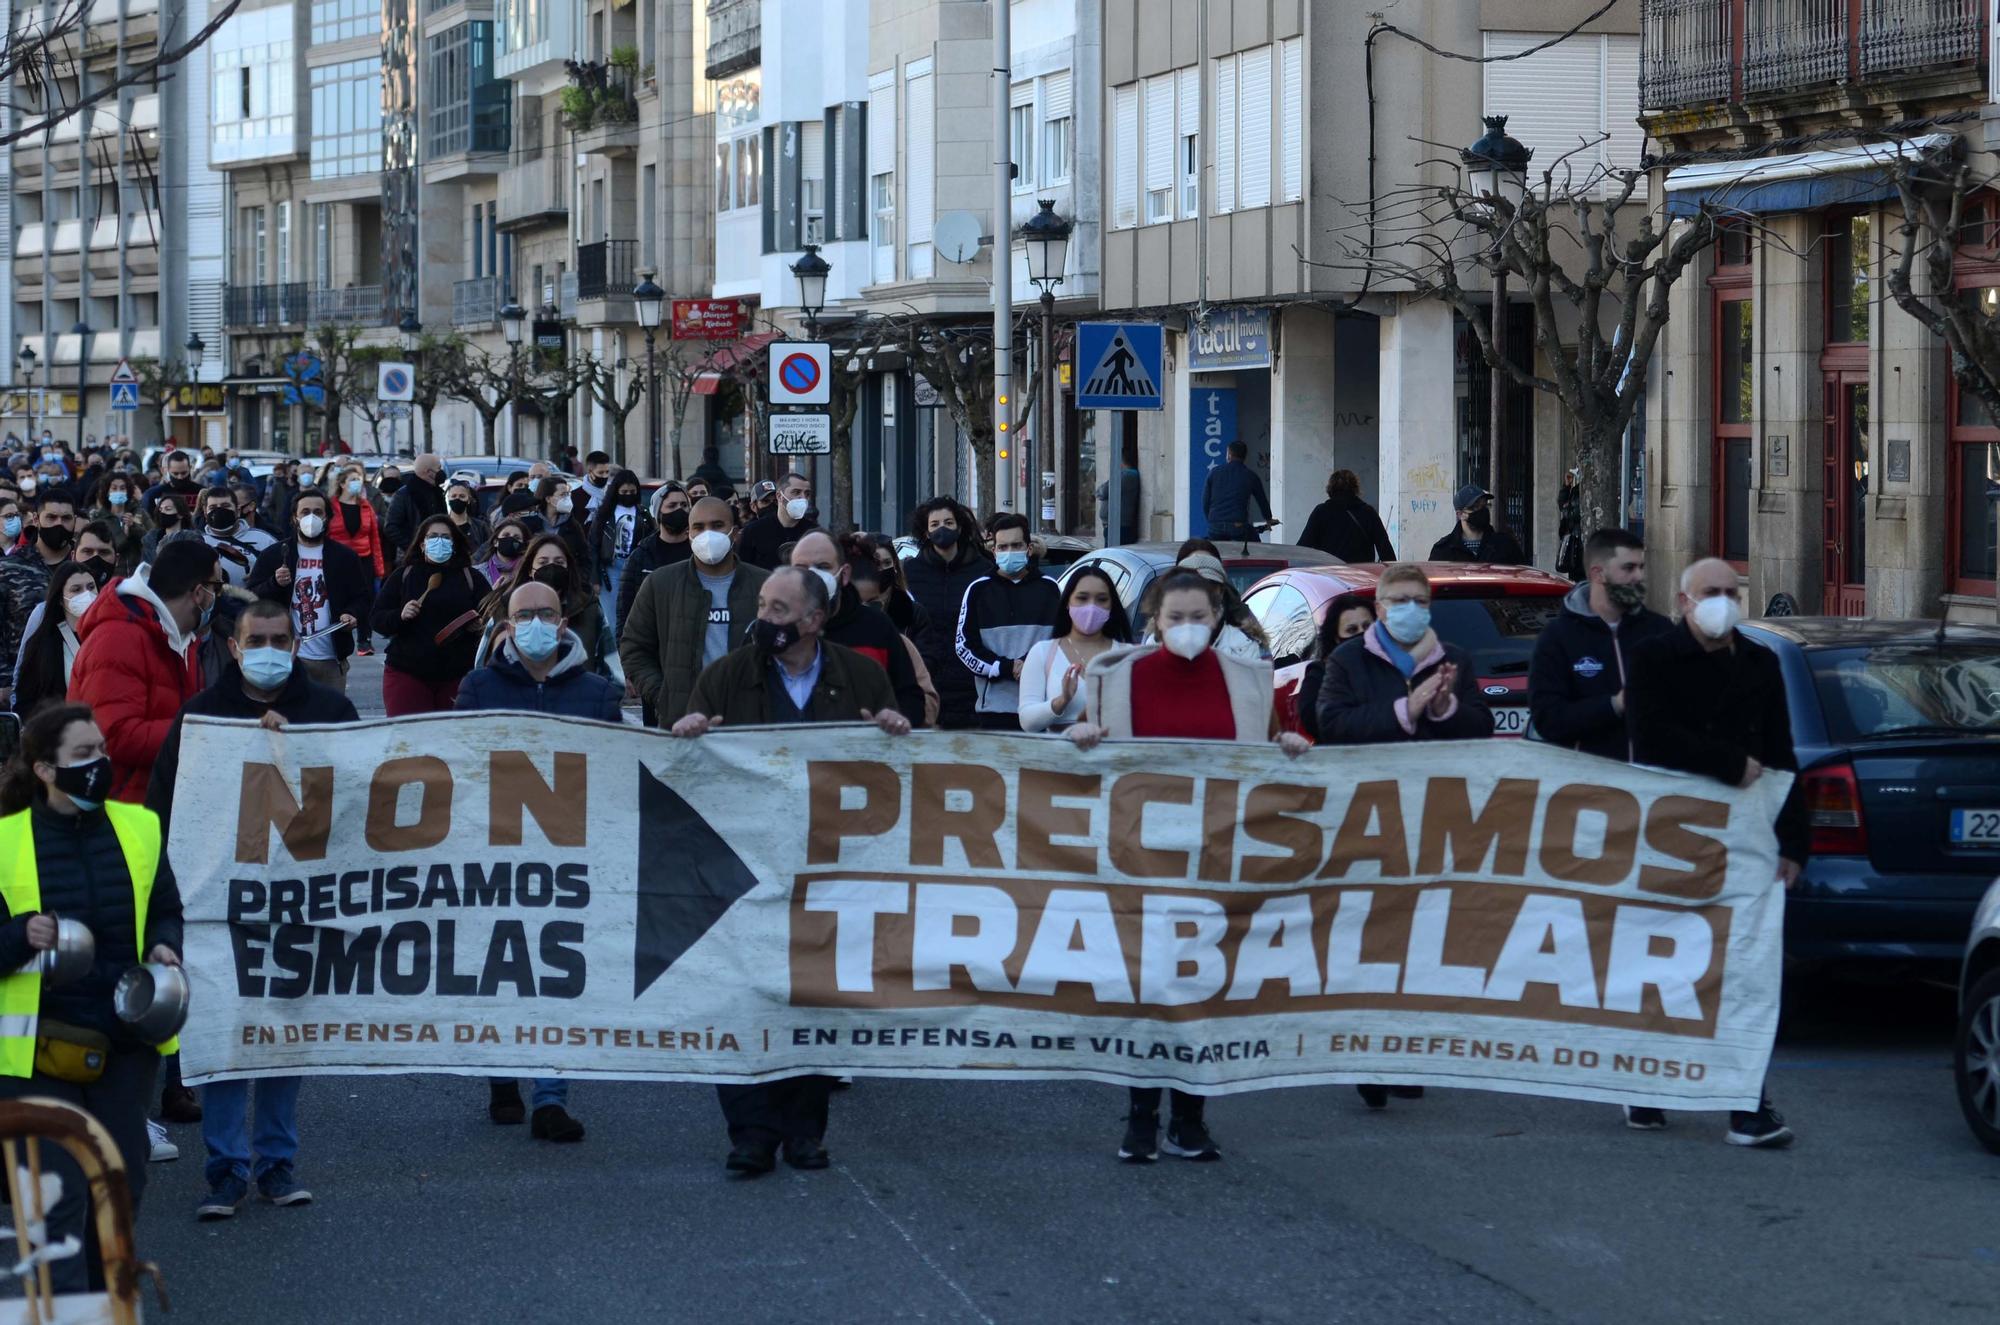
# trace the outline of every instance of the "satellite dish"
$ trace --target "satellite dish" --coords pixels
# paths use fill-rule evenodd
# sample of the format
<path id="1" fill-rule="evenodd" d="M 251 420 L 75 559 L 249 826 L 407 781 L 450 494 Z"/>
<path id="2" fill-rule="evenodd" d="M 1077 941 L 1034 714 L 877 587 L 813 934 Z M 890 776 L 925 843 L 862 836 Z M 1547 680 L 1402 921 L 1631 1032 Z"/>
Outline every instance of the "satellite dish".
<path id="1" fill-rule="evenodd" d="M 947 261 L 962 264 L 970 261 L 977 256 L 982 247 L 981 223 L 973 212 L 960 210 L 947 213 L 937 218 L 933 226 L 933 244 L 937 255 Z"/>

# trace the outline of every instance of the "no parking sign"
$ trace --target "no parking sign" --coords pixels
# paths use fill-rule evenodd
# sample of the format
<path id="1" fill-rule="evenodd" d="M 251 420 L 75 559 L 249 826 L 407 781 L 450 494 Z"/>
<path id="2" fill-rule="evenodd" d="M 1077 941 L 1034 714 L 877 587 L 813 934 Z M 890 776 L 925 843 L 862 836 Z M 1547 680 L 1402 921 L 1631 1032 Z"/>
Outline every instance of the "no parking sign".
<path id="1" fill-rule="evenodd" d="M 830 402 L 830 349 L 826 343 L 803 343 L 778 341 L 769 346 L 769 402 L 774 405 L 824 405 Z"/>

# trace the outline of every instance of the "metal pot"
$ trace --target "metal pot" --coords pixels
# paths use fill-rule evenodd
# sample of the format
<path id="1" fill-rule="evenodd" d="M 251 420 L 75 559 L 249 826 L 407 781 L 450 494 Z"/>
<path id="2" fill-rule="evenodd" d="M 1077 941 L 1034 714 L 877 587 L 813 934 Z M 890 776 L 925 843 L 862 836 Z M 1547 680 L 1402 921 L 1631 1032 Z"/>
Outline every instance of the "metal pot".
<path id="1" fill-rule="evenodd" d="M 186 975 L 179 967 L 149 962 L 131 968 L 120 979 L 114 991 L 114 1007 L 118 1016 L 144 1041 L 158 1046 L 172 1038 L 184 1025 L 188 1017 L 190 989 Z"/>
<path id="2" fill-rule="evenodd" d="M 35 965 L 48 987 L 59 987 L 73 983 L 88 973 L 94 965 L 95 947 L 93 933 L 82 921 L 56 917 L 57 936 L 55 947 L 38 953 Z"/>

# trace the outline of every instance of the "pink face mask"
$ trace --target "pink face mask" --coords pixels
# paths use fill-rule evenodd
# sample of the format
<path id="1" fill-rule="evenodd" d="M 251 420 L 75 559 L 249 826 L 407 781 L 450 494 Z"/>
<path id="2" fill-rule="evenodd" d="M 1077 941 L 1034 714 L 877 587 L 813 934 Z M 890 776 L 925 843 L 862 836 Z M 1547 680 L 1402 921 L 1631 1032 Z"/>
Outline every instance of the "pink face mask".
<path id="1" fill-rule="evenodd" d="M 1070 618 L 1074 627 L 1081 633 L 1087 635 L 1094 635 L 1100 632 L 1110 618 L 1110 612 L 1108 608 L 1095 604 L 1072 604 L 1069 609 Z"/>

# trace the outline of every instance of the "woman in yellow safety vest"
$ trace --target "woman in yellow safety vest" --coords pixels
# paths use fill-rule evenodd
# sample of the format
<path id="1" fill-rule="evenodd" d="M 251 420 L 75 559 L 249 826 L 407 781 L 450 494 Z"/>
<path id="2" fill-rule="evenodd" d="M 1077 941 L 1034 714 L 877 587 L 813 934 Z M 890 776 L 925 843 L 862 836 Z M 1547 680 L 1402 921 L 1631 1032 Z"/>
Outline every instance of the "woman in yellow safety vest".
<path id="1" fill-rule="evenodd" d="M 113 992 L 120 977 L 141 959 L 179 965 L 183 904 L 163 855 L 159 819 L 143 806 L 108 800 L 113 777 L 102 734 L 87 705 L 62 705 L 45 709 L 25 723 L 18 752 L 0 776 L 0 1097 L 48 1096 L 84 1107 L 107 1129 L 120 1150 L 135 1214 L 145 1185 L 149 1152 L 146 1115 L 164 1047 L 139 1040 L 114 1012 Z M 62 1194 L 47 1216 L 52 1243 L 73 1232 L 85 1236 L 89 1253 L 52 1264 L 53 1287 L 60 1293 L 102 1287 L 85 1180 L 66 1154 L 50 1146 L 42 1162 L 62 1180 Z M 57 918 L 81 921 L 94 935 L 95 960 L 88 971 L 57 988 L 44 983 L 37 960 L 57 943 Z"/>

